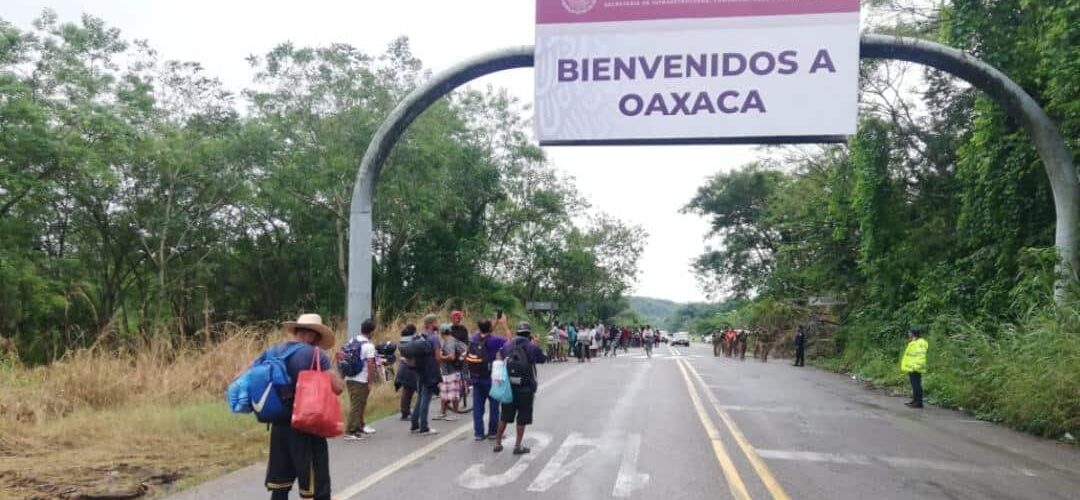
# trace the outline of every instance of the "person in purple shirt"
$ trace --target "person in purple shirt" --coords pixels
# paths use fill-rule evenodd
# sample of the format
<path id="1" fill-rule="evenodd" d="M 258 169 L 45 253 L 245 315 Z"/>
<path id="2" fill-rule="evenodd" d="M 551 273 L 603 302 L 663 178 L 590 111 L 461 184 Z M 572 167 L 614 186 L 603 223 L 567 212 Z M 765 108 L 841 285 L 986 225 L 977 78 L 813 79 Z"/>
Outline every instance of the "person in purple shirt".
<path id="1" fill-rule="evenodd" d="M 540 348 L 536 339 L 532 338 L 531 326 L 526 321 L 518 324 L 516 337 L 505 344 L 500 352 L 501 359 L 506 360 L 509 366 L 512 362 L 513 353 L 520 348 L 524 350 L 529 366 L 527 370 L 528 374 L 516 380 L 512 369 L 510 382 L 513 395 L 512 402 L 501 405 L 501 414 L 496 436 L 495 453 L 503 450 L 502 441 L 507 423 L 516 422 L 516 439 L 513 455 L 521 455 L 529 453 L 530 449 L 522 446 L 526 425 L 532 425 L 534 397 L 539 384 L 535 373 L 535 364 L 546 363 L 546 357 Z"/>
<path id="2" fill-rule="evenodd" d="M 474 440 L 479 441 L 495 438 L 500 414 L 499 402 L 489 396 L 492 384 L 491 375 L 491 366 L 496 357 L 507 342 L 506 336 L 493 335 L 493 326 L 491 320 L 483 319 L 478 323 L 479 331 L 471 336 L 469 349 L 466 357 L 473 389 L 473 406 Z M 484 417 L 485 402 L 489 406 L 487 432 L 485 435 Z M 501 316 L 495 321 L 502 326 L 505 333 L 509 334 L 505 318 Z"/>

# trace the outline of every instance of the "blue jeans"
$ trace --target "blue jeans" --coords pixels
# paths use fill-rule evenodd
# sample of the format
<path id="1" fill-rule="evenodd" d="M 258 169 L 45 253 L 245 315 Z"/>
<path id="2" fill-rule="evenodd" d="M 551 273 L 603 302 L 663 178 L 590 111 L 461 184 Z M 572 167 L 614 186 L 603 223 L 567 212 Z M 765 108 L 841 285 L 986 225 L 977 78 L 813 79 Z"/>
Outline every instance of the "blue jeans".
<path id="1" fill-rule="evenodd" d="M 500 411 L 500 406 L 499 402 L 489 396 L 491 388 L 491 381 L 480 381 L 473 384 L 473 412 L 474 435 L 475 437 L 485 436 L 483 419 L 485 402 L 489 405 L 489 412 L 488 434 L 492 435 L 496 434 Z"/>
<path id="2" fill-rule="evenodd" d="M 429 428 L 428 420 L 429 416 L 429 408 L 433 393 L 431 386 L 421 385 L 418 391 L 418 398 L 414 406 L 411 417 L 412 427 L 413 430 L 425 430 Z"/>

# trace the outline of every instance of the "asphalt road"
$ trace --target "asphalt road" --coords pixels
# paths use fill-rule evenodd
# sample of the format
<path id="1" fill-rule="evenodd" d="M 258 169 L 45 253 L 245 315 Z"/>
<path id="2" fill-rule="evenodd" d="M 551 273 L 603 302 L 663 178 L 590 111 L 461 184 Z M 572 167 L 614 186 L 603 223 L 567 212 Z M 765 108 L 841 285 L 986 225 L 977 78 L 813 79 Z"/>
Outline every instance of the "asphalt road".
<path id="1" fill-rule="evenodd" d="M 602 358 L 590 364 L 566 363 L 541 366 L 535 421 L 525 434 L 533 453 L 522 457 L 492 452 L 492 442 L 474 442 L 468 416 L 456 422 L 433 422 L 440 435 L 425 437 L 410 435 L 407 424 L 392 417 L 373 423 L 379 433 L 362 442 L 331 441 L 334 498 L 375 499 L 432 498 L 447 500 L 477 498 L 640 499 L 910 499 L 915 498 L 972 499 L 1080 499 L 1080 450 L 971 419 L 962 413 L 929 407 L 921 411 L 905 408 L 903 399 L 884 395 L 848 378 L 811 368 L 795 368 L 783 359 L 767 363 L 711 357 L 711 349 L 700 345 L 689 348 L 659 347 L 650 360 L 637 348 L 614 359 Z M 257 464 L 173 496 L 179 499 L 264 499 L 263 465 Z"/>

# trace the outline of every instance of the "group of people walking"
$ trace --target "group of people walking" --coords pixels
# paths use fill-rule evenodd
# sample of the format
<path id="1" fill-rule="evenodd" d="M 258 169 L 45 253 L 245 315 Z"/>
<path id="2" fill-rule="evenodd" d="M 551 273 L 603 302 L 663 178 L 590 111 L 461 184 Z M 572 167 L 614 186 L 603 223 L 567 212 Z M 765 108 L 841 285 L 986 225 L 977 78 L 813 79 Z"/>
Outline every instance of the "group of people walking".
<path id="1" fill-rule="evenodd" d="M 712 334 L 713 353 L 714 357 L 722 356 L 744 360 L 751 340 L 754 344 L 753 356 L 766 363 L 772 350 L 774 343 L 773 339 L 759 331 L 737 330 L 729 326 Z M 806 330 L 801 324 L 796 330 L 794 338 L 795 355 L 794 366 L 805 366 Z"/>
<path id="2" fill-rule="evenodd" d="M 525 427 L 532 424 L 534 395 L 538 386 L 535 365 L 545 363 L 547 359 L 527 322 L 520 322 L 512 336 L 507 318 L 500 313 L 495 320 L 480 319 L 477 331 L 471 334 L 462 325 L 463 314 L 458 310 L 450 314 L 452 323 L 439 325 L 437 316 L 429 315 L 423 318 L 423 329 L 418 331 L 413 325 L 407 325 L 402 332 L 398 349 L 401 359 L 394 384 L 400 395 L 401 420 L 409 422 L 411 432 L 418 435 L 434 435 L 439 431 L 429 425 L 430 403 L 437 395 L 441 403 L 440 411 L 431 420 L 453 421 L 462 398 L 471 396 L 474 437 L 476 441 L 493 440 L 496 453 L 503 450 L 503 438 L 507 424 L 514 423 L 518 426 L 513 454 L 525 454 L 531 451 L 522 445 Z M 501 403 L 492 397 L 493 375 L 492 368 L 496 360 L 504 360 L 510 374 L 511 402 Z M 362 438 L 366 431 L 359 427 L 352 435 Z"/>
<path id="3" fill-rule="evenodd" d="M 425 316 L 420 331 L 412 323 L 404 327 L 397 350 L 401 358 L 394 384 L 400 395 L 401 420 L 409 422 L 412 434 L 428 437 L 438 432 L 429 425 L 430 403 L 438 395 L 441 409 L 433 419 L 451 420 L 464 394 L 471 393 L 474 440 L 479 441 L 494 440 L 493 452 L 501 452 L 507 425 L 516 425 L 513 455 L 529 454 L 530 450 L 522 444 L 527 425 L 531 426 L 538 382 L 536 365 L 548 361 L 528 322 L 519 322 L 512 336 L 507 317 L 499 313 L 495 320 L 480 319 L 477 331 L 470 334 L 462 322 L 463 314 L 458 310 L 450 313 L 451 322 L 440 324 L 436 315 Z M 270 427 L 269 455 L 265 483 L 272 500 L 286 500 L 295 482 L 302 498 L 331 499 L 328 444 L 326 438 L 292 428 L 293 397 L 301 371 L 333 366 L 328 352 L 336 345 L 333 332 L 317 314 L 305 314 L 281 327 L 292 338 L 269 348 L 256 363 L 269 359 L 280 361 L 287 383 L 278 390 L 283 406 L 280 417 L 268 422 Z M 335 395 L 348 391 L 350 403 L 345 431 L 345 440 L 362 441 L 377 432 L 365 420 L 366 404 L 376 382 L 377 351 L 371 337 L 377 327 L 371 319 L 363 321 L 359 332 L 333 357 L 338 370 L 328 370 L 329 386 Z M 638 329 L 588 325 L 579 330 L 573 325 L 555 325 L 550 333 L 555 346 L 551 359 L 567 360 L 565 352 L 573 352 L 580 362 L 589 362 L 600 354 L 615 356 L 620 348 L 626 353 L 633 342 L 650 352 L 661 339 L 660 332 L 648 326 Z M 901 370 L 909 376 L 913 395 L 908 407 L 923 408 L 922 374 L 926 371 L 928 344 L 919 328 L 908 330 L 909 341 L 901 360 Z M 714 337 L 714 354 L 744 359 L 749 332 L 728 329 Z M 503 403 L 492 397 L 494 364 L 498 359 L 504 363 L 512 398 Z M 796 366 L 804 366 L 806 333 L 800 325 L 795 334 Z M 257 413 L 268 401 L 264 393 L 261 401 L 250 401 Z"/>
<path id="4" fill-rule="evenodd" d="M 481 319 L 476 332 L 470 334 L 462 323 L 463 313 L 454 310 L 450 323 L 439 323 L 436 315 L 424 316 L 421 330 L 411 323 L 404 327 L 396 350 L 401 359 L 393 385 L 400 392 L 401 420 L 409 422 L 411 434 L 422 436 L 438 434 L 429 424 L 430 403 L 438 396 L 440 407 L 434 420 L 453 420 L 450 410 L 457 411 L 463 395 L 471 393 L 474 437 L 476 441 L 494 440 L 493 450 L 501 453 L 507 425 L 516 424 L 513 454 L 519 455 L 531 452 L 523 443 L 526 425 L 532 425 L 534 400 L 538 384 L 536 365 L 548 361 L 528 322 L 520 322 L 511 336 L 507 318 L 500 313 L 495 320 Z M 328 354 L 335 344 L 334 332 L 315 314 L 304 314 L 297 321 L 284 323 L 282 329 L 292 338 L 268 349 L 260 360 L 271 354 L 282 361 L 288 383 L 278 389 L 286 406 L 281 417 L 270 423 L 270 447 L 265 484 L 273 500 L 286 500 L 295 482 L 302 498 L 330 499 L 329 449 L 326 438 L 294 429 L 292 425 L 292 399 L 301 371 L 335 366 Z M 348 393 L 350 404 L 344 429 L 346 441 L 363 441 L 377 432 L 365 420 L 367 401 L 377 381 L 378 352 L 371 337 L 377 327 L 369 318 L 362 323 L 360 331 L 333 356 L 337 369 L 326 370 L 334 394 Z M 492 368 L 497 359 L 504 362 L 510 375 L 508 382 L 512 398 L 502 403 L 491 397 L 493 382 Z"/>
<path id="5" fill-rule="evenodd" d="M 642 327 L 628 327 L 608 326 L 601 323 L 583 325 L 580 329 L 572 323 L 554 323 L 547 337 L 548 357 L 555 361 L 565 362 L 574 356 L 580 363 L 591 362 L 593 358 L 610 356 L 615 357 L 620 349 L 627 354 L 629 347 L 643 347 L 651 355 L 652 348 L 661 341 L 661 332 L 650 325 Z"/>

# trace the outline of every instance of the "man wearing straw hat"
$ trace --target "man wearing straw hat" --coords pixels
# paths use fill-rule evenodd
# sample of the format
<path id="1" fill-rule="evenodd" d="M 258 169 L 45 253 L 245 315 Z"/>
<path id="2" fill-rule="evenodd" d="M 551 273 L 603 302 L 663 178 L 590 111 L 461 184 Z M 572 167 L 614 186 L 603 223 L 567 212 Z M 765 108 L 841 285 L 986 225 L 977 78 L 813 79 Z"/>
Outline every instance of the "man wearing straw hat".
<path id="1" fill-rule="evenodd" d="M 303 314 L 295 321 L 284 322 L 281 329 L 293 338 L 270 348 L 282 352 L 292 344 L 301 343 L 302 347 L 285 360 L 291 386 L 282 390 L 282 396 L 288 410 L 288 417 L 283 417 L 281 421 L 271 423 L 269 457 L 265 485 L 272 492 L 271 500 L 287 500 L 293 483 L 297 483 L 301 498 L 331 499 L 328 446 L 325 438 L 294 430 L 291 426 L 292 396 L 296 387 L 296 381 L 301 371 L 311 369 L 316 353 L 320 356 L 320 365 L 330 367 L 330 359 L 326 351 L 334 347 L 335 337 L 332 330 L 323 324 L 321 317 L 316 314 Z M 344 389 L 344 383 L 336 371 L 330 370 L 333 392 L 340 395 Z"/>

